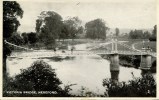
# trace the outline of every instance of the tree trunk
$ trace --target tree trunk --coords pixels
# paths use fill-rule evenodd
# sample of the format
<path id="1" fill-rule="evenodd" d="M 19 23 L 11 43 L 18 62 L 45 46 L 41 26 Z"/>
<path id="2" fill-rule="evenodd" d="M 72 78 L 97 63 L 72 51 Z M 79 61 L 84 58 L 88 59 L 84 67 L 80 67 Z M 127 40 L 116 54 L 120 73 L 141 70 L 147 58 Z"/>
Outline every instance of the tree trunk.
<path id="1" fill-rule="evenodd" d="M 6 65 L 7 61 L 6 63 L 7 59 L 7 57 L 4 57 L 3 60 L 3 78 L 4 80 L 7 76 L 7 63 Z"/>

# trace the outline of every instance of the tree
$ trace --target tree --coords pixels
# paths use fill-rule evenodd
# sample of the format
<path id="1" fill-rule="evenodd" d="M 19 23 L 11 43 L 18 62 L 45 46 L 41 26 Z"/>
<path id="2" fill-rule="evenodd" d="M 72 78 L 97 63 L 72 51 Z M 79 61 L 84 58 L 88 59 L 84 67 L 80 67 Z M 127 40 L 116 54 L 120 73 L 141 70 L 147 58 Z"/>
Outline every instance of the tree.
<path id="1" fill-rule="evenodd" d="M 150 32 L 146 31 L 143 33 L 143 39 L 149 39 L 151 35 Z"/>
<path id="2" fill-rule="evenodd" d="M 28 42 L 31 44 L 35 44 L 38 40 L 37 34 L 32 32 L 31 32 L 27 34 L 28 38 Z"/>
<path id="3" fill-rule="evenodd" d="M 83 30 L 81 24 L 81 20 L 77 17 L 70 17 L 66 20 L 63 21 L 65 22 L 63 22 L 68 32 L 70 38 L 74 39 L 77 35 L 78 34 L 80 34 Z"/>
<path id="4" fill-rule="evenodd" d="M 21 19 L 23 16 L 23 11 L 19 4 L 15 1 L 3 1 L 3 77 L 7 76 L 6 75 L 6 63 L 7 55 L 10 55 L 11 51 L 11 50 L 8 45 L 4 43 L 4 40 L 8 40 L 12 35 L 13 33 L 17 31 L 17 30 L 20 25 L 19 21 L 18 20 L 19 16 Z"/>
<path id="5" fill-rule="evenodd" d="M 35 30 L 38 34 L 40 31 L 40 29 L 42 24 L 42 20 L 38 19 L 36 21 L 36 25 Z"/>
<path id="6" fill-rule="evenodd" d="M 85 26 L 86 32 L 86 36 L 87 38 L 96 39 L 96 38 L 99 39 L 105 39 L 106 37 L 106 31 L 110 28 L 106 27 L 105 22 L 101 19 L 96 19 L 91 21 L 86 23 Z"/>
<path id="7" fill-rule="evenodd" d="M 69 31 L 66 24 L 63 24 L 61 32 L 59 35 L 59 39 L 64 39 L 62 40 L 69 38 Z"/>
<path id="8" fill-rule="evenodd" d="M 60 32 L 61 34 L 62 24 L 62 17 L 57 13 L 53 11 L 44 11 L 40 13 L 40 17 L 39 15 L 38 18 L 36 21 L 36 29 L 35 29 L 37 33 L 39 33 L 40 40 L 47 46 L 47 45 L 51 45 L 55 44 L 55 39 L 58 39 L 59 37 Z"/>
<path id="9" fill-rule="evenodd" d="M 157 25 L 155 25 L 153 31 L 153 33 L 156 37 L 157 31 Z"/>
<path id="10" fill-rule="evenodd" d="M 70 91 L 64 91 L 60 86 L 62 83 L 55 73 L 55 69 L 51 69 L 53 68 L 48 64 L 42 60 L 38 61 L 35 61 L 29 68 L 25 69 L 21 69 L 21 73 L 15 76 L 15 78 L 11 81 L 9 86 L 12 88 L 6 88 L 6 91 L 34 91 L 38 94 L 21 94 L 17 96 L 68 96 L 68 92 Z M 43 94 L 37 93 L 40 91 L 51 91 L 52 93 Z"/>
<path id="11" fill-rule="evenodd" d="M 150 36 L 149 40 L 154 41 L 156 41 L 157 31 L 157 25 L 155 25 L 153 30 L 152 33 L 151 38 Z"/>
<path id="12" fill-rule="evenodd" d="M 134 39 L 141 39 L 145 36 L 143 36 L 143 33 L 144 35 L 143 30 L 136 30 L 135 28 L 134 32 L 132 29 L 129 34 L 129 38 Z"/>
<path id="13" fill-rule="evenodd" d="M 3 1 L 3 37 L 5 38 L 9 38 L 12 34 L 12 33 L 17 31 L 18 27 L 20 24 L 17 18 L 19 17 L 22 18 L 23 16 L 23 11 L 19 4 L 15 1 Z"/>
<path id="14" fill-rule="evenodd" d="M 83 26 L 80 26 L 78 29 L 78 33 L 81 34 L 85 31 L 84 30 Z"/>
<path id="15" fill-rule="evenodd" d="M 24 44 L 28 44 L 28 36 L 26 32 L 23 32 L 25 33 L 21 33 L 23 34 L 21 35 L 24 41 Z"/>
<path id="16" fill-rule="evenodd" d="M 120 28 L 116 28 L 115 30 L 116 34 L 116 36 L 118 36 L 120 32 L 119 29 Z"/>
<path id="17" fill-rule="evenodd" d="M 10 42 L 17 45 L 21 45 L 24 44 L 24 40 L 23 39 L 20 35 L 21 34 L 15 33 L 7 40 Z"/>

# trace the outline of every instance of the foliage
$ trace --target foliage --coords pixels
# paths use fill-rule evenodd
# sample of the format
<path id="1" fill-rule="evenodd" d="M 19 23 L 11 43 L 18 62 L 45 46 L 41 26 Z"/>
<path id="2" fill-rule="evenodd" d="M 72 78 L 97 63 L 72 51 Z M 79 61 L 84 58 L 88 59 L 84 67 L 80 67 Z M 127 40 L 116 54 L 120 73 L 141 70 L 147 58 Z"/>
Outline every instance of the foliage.
<path id="1" fill-rule="evenodd" d="M 39 32 L 39 37 L 42 42 L 44 42 L 45 45 L 50 45 L 51 43 L 51 45 L 55 43 L 55 39 L 58 39 L 59 38 L 59 34 L 61 33 L 63 23 L 62 25 L 62 17 L 57 13 L 53 11 L 44 11 L 40 13 L 40 17 L 39 15 L 38 18 L 36 21 L 36 29 L 35 29 L 38 34 Z"/>
<path id="2" fill-rule="evenodd" d="M 129 64 L 129 67 L 133 67 L 138 68 L 140 65 L 141 60 L 140 62 L 141 57 L 136 55 L 121 55 L 119 56 L 120 62 L 119 63 L 124 66 L 128 66 Z M 125 61 L 126 63 L 125 64 L 121 61 Z"/>
<path id="3" fill-rule="evenodd" d="M 35 33 L 31 32 L 27 34 L 29 44 L 30 43 L 31 44 L 35 44 L 38 40 L 37 34 Z"/>
<path id="4" fill-rule="evenodd" d="M 26 69 L 22 69 L 20 74 L 16 75 L 15 78 L 10 79 L 9 84 L 5 85 L 7 86 L 4 90 L 5 95 L 10 96 L 69 96 L 68 92 L 70 91 L 70 86 L 68 85 L 66 90 L 66 87 L 63 91 L 62 88 L 60 86 L 62 83 L 57 76 L 55 72 L 55 69 L 52 69 L 50 65 L 49 65 L 43 61 L 36 61 L 30 67 Z M 5 91 L 35 91 L 37 94 L 23 94 L 7 95 Z M 51 91 L 54 93 L 52 94 L 38 94 L 39 90 L 40 91 Z"/>
<path id="5" fill-rule="evenodd" d="M 155 97 L 156 95 L 156 83 L 152 75 L 150 74 L 146 74 L 145 76 L 144 74 L 142 78 L 135 78 L 134 76 L 134 80 L 130 80 L 128 83 L 124 82 L 120 82 L 117 84 L 113 83 L 112 80 L 106 79 L 103 80 L 103 86 L 106 87 L 106 94 L 109 93 L 107 94 L 111 97 Z"/>
<path id="6" fill-rule="evenodd" d="M 143 34 L 142 38 L 145 39 L 149 39 L 151 36 L 150 32 L 146 31 L 143 33 Z"/>
<path id="7" fill-rule="evenodd" d="M 80 34 L 83 33 L 83 29 L 84 30 L 82 26 L 81 25 L 81 20 L 77 17 L 69 17 L 66 21 L 65 19 L 63 23 L 64 25 L 65 31 L 65 35 L 67 31 L 68 32 L 66 36 L 67 36 L 72 39 L 73 39 L 78 35 L 76 34 Z"/>
<path id="8" fill-rule="evenodd" d="M 156 73 L 157 68 L 155 67 L 157 67 L 156 64 L 156 59 L 153 63 L 152 61 L 151 71 L 152 73 Z"/>
<path id="9" fill-rule="evenodd" d="M 69 38 L 69 33 L 68 26 L 65 24 L 63 24 L 61 32 L 59 35 L 59 39 L 64 39 L 62 40 Z"/>
<path id="10" fill-rule="evenodd" d="M 10 38 L 11 36 L 14 37 L 15 37 L 19 39 L 21 37 L 17 36 L 12 36 L 14 32 L 16 32 L 18 27 L 20 24 L 18 20 L 18 17 L 22 18 L 23 14 L 23 11 L 19 4 L 15 1 L 3 1 L 3 38 L 6 39 Z M 9 49 L 9 48 L 3 41 L 3 47 L 4 45 L 3 50 L 4 50 L 3 57 L 5 57 L 11 53 L 11 49 Z"/>
<path id="11" fill-rule="evenodd" d="M 86 32 L 86 36 L 87 38 L 96 39 L 105 39 L 106 37 L 106 31 L 110 28 L 106 27 L 105 22 L 101 19 L 96 19 L 94 20 L 93 20 L 89 22 L 88 21 L 85 25 Z"/>
<path id="12" fill-rule="evenodd" d="M 29 82 L 27 83 L 32 84 L 31 87 L 31 89 L 36 90 L 34 91 L 44 90 L 42 91 L 47 90 L 51 90 L 58 91 L 60 88 L 57 86 L 61 84 L 61 81 L 56 77 L 55 70 L 51 68 L 51 66 L 46 63 L 42 61 L 36 61 L 38 62 L 34 62 L 31 67 L 27 68 L 29 69 L 24 69 L 22 70 L 20 75 L 17 75 L 15 78 L 17 82 L 18 80 L 18 83 L 23 83 L 20 85 L 25 85 L 19 90 L 31 90 L 27 87 L 28 88 L 23 88 L 24 87 L 28 84 L 22 82 L 22 81 Z M 55 85 L 52 85 L 53 84 Z"/>
<path id="13" fill-rule="evenodd" d="M 120 32 L 119 29 L 120 28 L 116 28 L 115 30 L 116 34 L 116 36 L 118 36 Z"/>
<path id="14" fill-rule="evenodd" d="M 157 25 L 155 25 L 152 33 L 155 35 L 157 34 Z"/>
<path id="15" fill-rule="evenodd" d="M 129 34 L 129 37 L 132 39 L 141 39 L 143 34 L 143 30 L 133 30 L 135 31 L 131 30 Z"/>
<path id="16" fill-rule="evenodd" d="M 80 94 L 75 96 L 78 97 L 103 97 L 105 95 L 101 95 L 92 91 L 89 90 L 89 88 L 82 86 L 81 87 L 80 91 L 79 89 Z"/>
<path id="17" fill-rule="evenodd" d="M 148 39 L 151 41 L 156 41 L 157 31 L 157 25 L 155 25 L 153 30 L 152 33 L 151 37 Z"/>
<path id="18" fill-rule="evenodd" d="M 129 34 L 129 38 L 134 39 L 148 39 L 152 37 L 151 33 L 147 31 L 143 32 L 143 30 L 131 30 Z"/>
<path id="19" fill-rule="evenodd" d="M 10 55 L 11 51 L 10 47 L 6 44 L 5 45 L 4 40 L 6 40 L 11 37 L 13 33 L 17 31 L 18 27 L 19 25 L 20 27 L 20 24 L 18 20 L 18 17 L 22 18 L 23 14 L 23 11 L 19 4 L 15 1 L 3 1 L 3 78 L 7 77 L 6 76 L 6 60 L 8 55 Z"/>
<path id="20" fill-rule="evenodd" d="M 25 33 L 21 33 L 23 34 L 21 35 L 24 41 L 24 44 L 28 44 L 28 36 L 26 32 L 23 32 Z"/>
<path id="21" fill-rule="evenodd" d="M 22 45 L 24 42 L 23 38 L 21 37 L 19 33 L 15 33 L 7 40 L 10 42 L 17 45 Z"/>
<path id="22" fill-rule="evenodd" d="M 12 34 L 13 32 L 17 31 L 17 29 L 20 24 L 18 20 L 18 17 L 22 18 L 23 14 L 23 11 L 19 4 L 15 1 L 3 1 L 3 37 L 5 38 L 9 38 Z"/>

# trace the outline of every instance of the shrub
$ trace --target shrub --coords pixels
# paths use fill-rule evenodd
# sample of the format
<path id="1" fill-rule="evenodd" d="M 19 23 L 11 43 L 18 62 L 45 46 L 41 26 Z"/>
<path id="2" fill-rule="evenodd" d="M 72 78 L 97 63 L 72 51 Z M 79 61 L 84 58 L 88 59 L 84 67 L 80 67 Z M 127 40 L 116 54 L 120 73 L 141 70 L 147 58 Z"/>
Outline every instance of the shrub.
<path id="1" fill-rule="evenodd" d="M 55 70 L 56 69 L 52 69 L 50 65 L 41 60 L 42 61 L 37 61 L 32 64 L 29 68 L 21 70 L 21 72 L 20 74 L 15 76 L 15 78 L 9 79 L 8 86 L 7 84 L 5 85 L 9 87 L 7 89 L 6 87 L 4 91 L 34 91 L 38 94 L 25 94 L 6 95 L 6 94 L 3 96 L 69 96 L 68 91 L 62 90 L 62 88 L 60 86 L 62 83 L 56 75 Z M 52 91 L 52 93 L 44 94 L 39 94 L 37 93 L 40 91 Z"/>
<path id="2" fill-rule="evenodd" d="M 152 75 L 148 74 L 145 75 L 141 78 L 133 78 L 135 79 L 128 82 L 129 83 L 121 82 L 120 82 L 116 84 L 113 83 L 111 79 L 104 79 L 103 82 L 103 86 L 107 88 L 107 90 L 105 94 L 107 94 L 111 97 L 156 97 L 156 83 Z"/>

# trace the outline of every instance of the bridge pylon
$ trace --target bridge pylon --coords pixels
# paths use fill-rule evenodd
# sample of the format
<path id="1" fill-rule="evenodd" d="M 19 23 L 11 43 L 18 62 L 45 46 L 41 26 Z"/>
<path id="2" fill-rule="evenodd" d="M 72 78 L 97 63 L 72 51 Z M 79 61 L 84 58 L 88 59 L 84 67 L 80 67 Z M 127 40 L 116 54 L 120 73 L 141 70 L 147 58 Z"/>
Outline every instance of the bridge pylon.
<path id="1" fill-rule="evenodd" d="M 118 53 L 117 46 L 117 39 L 112 39 L 112 53 Z"/>
<path id="2" fill-rule="evenodd" d="M 152 61 L 150 60 L 152 60 L 152 56 L 150 54 L 151 50 L 148 46 L 148 48 L 142 48 L 143 54 L 141 56 L 140 69 L 142 70 L 142 74 L 148 73 L 149 72 L 152 65 Z"/>
<path id="3" fill-rule="evenodd" d="M 113 39 L 112 44 L 112 53 L 110 55 L 110 66 L 111 78 L 114 83 L 117 83 L 119 78 L 118 79 L 119 75 L 119 55 L 117 49 L 117 40 L 114 41 Z"/>
<path id="4" fill-rule="evenodd" d="M 118 82 L 119 70 L 119 55 L 116 53 L 112 54 L 110 56 L 110 67 L 111 77 L 112 81 L 116 82 L 114 83 Z"/>

